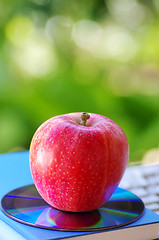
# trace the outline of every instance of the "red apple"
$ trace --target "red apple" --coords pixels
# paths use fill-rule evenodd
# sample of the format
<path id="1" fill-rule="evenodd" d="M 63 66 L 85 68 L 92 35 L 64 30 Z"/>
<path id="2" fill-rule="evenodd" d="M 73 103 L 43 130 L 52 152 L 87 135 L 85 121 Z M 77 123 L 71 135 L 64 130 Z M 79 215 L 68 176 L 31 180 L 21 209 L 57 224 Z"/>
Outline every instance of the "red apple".
<path id="1" fill-rule="evenodd" d="M 123 175 L 128 163 L 128 142 L 126 136 L 121 128 L 114 122 L 107 117 L 91 113 L 91 114 L 82 113 L 82 114 L 77 112 L 58 116 L 52 118 L 43 123 L 36 131 L 31 142 L 30 151 L 30 167 L 33 180 L 38 191 L 44 200 L 52 206 L 60 210 L 76 212 L 82 212 L 91 211 L 96 209 L 107 201 L 116 189 Z"/>

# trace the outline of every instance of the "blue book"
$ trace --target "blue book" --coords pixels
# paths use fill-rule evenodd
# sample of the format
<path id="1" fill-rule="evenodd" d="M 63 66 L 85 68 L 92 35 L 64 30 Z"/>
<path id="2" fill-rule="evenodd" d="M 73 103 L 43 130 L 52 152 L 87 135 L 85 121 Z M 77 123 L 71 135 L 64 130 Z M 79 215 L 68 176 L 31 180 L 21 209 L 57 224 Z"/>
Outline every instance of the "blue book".
<path id="1" fill-rule="evenodd" d="M 159 216 L 150 210 L 146 209 L 142 217 L 136 221 L 123 227 L 121 227 L 110 230 L 83 232 L 59 231 L 43 229 L 29 226 L 15 221 L 6 216 L 1 212 L 0 215 L 0 239 L 3 240 L 26 240 L 24 239 L 31 240 L 42 240 L 67 239 L 76 239 L 74 240 L 83 239 L 96 239 L 105 240 L 109 239 L 113 240 L 118 239 L 141 240 L 152 239 L 157 239 L 159 236 Z"/>
<path id="2" fill-rule="evenodd" d="M 110 240 L 119 239 L 126 239 L 133 240 L 137 239 L 141 240 L 152 239 L 157 239 L 159 236 L 159 216 L 150 210 L 146 209 L 141 218 L 134 222 L 125 226 L 109 230 L 97 231 L 86 231 L 78 232 L 50 230 L 43 229 L 30 226 L 23 224 L 12 219 L 8 217 L 0 210 L 0 240 L 23 240 L 25 239 L 30 240 L 42 240 L 67 239 L 76 239 L 74 240 L 83 239 L 112 239 Z M 3 154 L 0 155 L 0 199 L 7 193 L 13 189 L 33 183 L 29 167 L 29 160 L 28 151 L 24 152 L 13 153 Z"/>

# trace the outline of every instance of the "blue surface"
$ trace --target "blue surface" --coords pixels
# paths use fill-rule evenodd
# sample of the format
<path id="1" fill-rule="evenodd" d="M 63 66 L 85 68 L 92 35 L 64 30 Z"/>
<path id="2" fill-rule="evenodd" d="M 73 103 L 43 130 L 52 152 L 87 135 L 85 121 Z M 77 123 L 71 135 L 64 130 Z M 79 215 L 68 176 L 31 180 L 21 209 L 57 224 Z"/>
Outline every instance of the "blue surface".
<path id="1" fill-rule="evenodd" d="M 1 154 L 0 157 L 0 198 L 8 192 L 16 188 L 33 183 L 29 167 L 29 156 L 27 151 L 25 152 L 11 153 L 5 154 Z M 49 230 L 42 229 L 28 226 L 15 221 L 9 218 L 4 214 L 0 210 L 0 218 L 27 239 L 30 240 L 35 240 L 60 239 L 92 233 L 93 232 L 69 232 Z M 146 210 L 142 218 L 141 218 L 135 222 L 124 227 L 123 228 L 139 226 L 139 225 L 152 223 L 159 222 L 159 216 L 147 209 Z M 10 234 L 9 231 L 5 234 Z M 1 225 L 1 220 L 0 223 Z M 7 235 L 6 238 L 7 240 Z"/>
<path id="2" fill-rule="evenodd" d="M 4 195 L 9 191 L 21 186 L 23 186 L 27 184 L 33 183 L 33 181 L 30 173 L 29 164 L 29 153 L 28 151 L 24 151 L 24 152 L 1 154 L 0 155 L 0 199 Z"/>

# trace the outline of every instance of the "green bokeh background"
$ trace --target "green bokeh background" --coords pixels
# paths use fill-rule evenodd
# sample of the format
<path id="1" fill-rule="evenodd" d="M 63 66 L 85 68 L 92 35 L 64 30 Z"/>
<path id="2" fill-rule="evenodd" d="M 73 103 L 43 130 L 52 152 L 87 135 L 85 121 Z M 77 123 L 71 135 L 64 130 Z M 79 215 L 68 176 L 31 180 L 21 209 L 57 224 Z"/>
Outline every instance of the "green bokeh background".
<path id="1" fill-rule="evenodd" d="M 130 147 L 130 162 L 140 162 L 148 151 L 152 149 L 158 149 L 159 141 L 159 14 L 159 0 L 150 1 L 144 0 L 91 0 L 22 0 L 0 0 L 0 152 L 18 151 L 28 149 L 33 134 L 42 122 L 56 115 L 79 111 L 91 112 L 101 114 L 110 118 L 121 126 L 127 135 Z"/>

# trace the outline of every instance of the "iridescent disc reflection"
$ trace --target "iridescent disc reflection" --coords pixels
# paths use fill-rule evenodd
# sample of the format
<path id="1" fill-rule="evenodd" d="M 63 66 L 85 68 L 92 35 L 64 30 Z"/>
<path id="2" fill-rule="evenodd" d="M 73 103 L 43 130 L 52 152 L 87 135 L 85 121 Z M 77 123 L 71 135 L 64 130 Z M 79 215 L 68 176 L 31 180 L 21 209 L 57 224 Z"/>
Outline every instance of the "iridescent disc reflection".
<path id="1" fill-rule="evenodd" d="M 49 229 L 70 231 L 90 231 L 106 229 L 114 228 L 128 224 L 136 220 L 143 214 L 144 210 L 144 204 L 137 196 L 126 190 L 119 188 L 115 191 L 111 198 L 102 206 L 96 210 L 89 212 L 74 213 L 70 212 L 61 211 L 54 208 L 47 204 L 41 197 L 37 191 L 34 185 L 29 185 L 14 190 L 5 195 L 1 201 L 1 207 L 3 212 L 8 216 L 13 219 L 22 223 L 37 227 Z"/>

